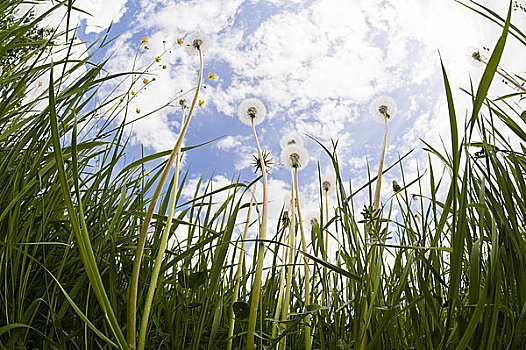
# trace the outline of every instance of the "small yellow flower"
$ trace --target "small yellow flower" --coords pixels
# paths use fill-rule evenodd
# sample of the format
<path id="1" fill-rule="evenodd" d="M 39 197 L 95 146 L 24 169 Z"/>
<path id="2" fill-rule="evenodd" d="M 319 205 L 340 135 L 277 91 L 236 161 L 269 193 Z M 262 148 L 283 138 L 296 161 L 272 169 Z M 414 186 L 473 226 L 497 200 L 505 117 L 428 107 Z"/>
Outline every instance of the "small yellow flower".
<path id="1" fill-rule="evenodd" d="M 121 103 L 124 102 L 124 98 L 121 98 L 120 101 Z"/>
<path id="2" fill-rule="evenodd" d="M 180 38 L 178 38 L 177 40 L 177 44 L 181 45 L 185 42 Z"/>
<path id="3" fill-rule="evenodd" d="M 148 178 L 150 176 L 150 172 L 146 172 L 145 176 L 146 175 Z"/>
<path id="4" fill-rule="evenodd" d="M 203 105 L 205 101 L 201 100 L 199 100 L 198 105 L 200 108 L 203 108 Z"/>
<path id="5" fill-rule="evenodd" d="M 149 82 L 147 78 L 144 78 L 143 81 L 144 84 L 148 84 L 148 82 Z"/>
<path id="6" fill-rule="evenodd" d="M 141 113 L 141 110 L 138 108 L 136 108 L 136 113 L 139 114 Z"/>
<path id="7" fill-rule="evenodd" d="M 131 95 L 135 95 L 135 92 L 133 91 L 131 91 Z"/>
<path id="8" fill-rule="evenodd" d="M 161 59 L 158 55 L 155 59 L 155 60 L 157 63 L 161 62 Z"/>
<path id="9" fill-rule="evenodd" d="M 149 46 L 145 46 L 144 49 L 147 50 L 149 49 Z"/>
<path id="10" fill-rule="evenodd" d="M 165 65 L 162 66 L 163 69 L 167 69 L 167 66 Z"/>
<path id="11" fill-rule="evenodd" d="M 215 78 L 215 74 L 210 72 L 208 75 L 208 77 L 210 80 L 214 80 Z"/>
<path id="12" fill-rule="evenodd" d="M 143 44 L 146 44 L 148 41 L 146 37 L 142 37 L 141 39 L 141 43 Z"/>
<path id="13" fill-rule="evenodd" d="M 38 85 L 40 87 L 43 85 L 42 82 L 39 82 Z"/>

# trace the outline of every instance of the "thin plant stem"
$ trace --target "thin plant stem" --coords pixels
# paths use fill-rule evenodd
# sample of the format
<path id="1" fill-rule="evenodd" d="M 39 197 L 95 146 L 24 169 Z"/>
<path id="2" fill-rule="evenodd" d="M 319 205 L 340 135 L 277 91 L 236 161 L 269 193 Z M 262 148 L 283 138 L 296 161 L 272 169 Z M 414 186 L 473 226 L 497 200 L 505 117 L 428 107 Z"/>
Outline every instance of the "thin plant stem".
<path id="1" fill-rule="evenodd" d="M 526 89 L 508 76 L 508 75 L 501 72 L 500 71 L 498 68 L 496 71 L 497 75 L 498 74 L 513 85 L 522 91 L 526 93 Z M 480 59 L 480 61 L 487 65 L 487 62 L 484 60 Z"/>
<path id="2" fill-rule="evenodd" d="M 327 224 L 329 220 L 328 213 L 328 191 L 325 191 L 324 195 L 325 197 L 325 206 L 326 224 Z M 325 260 L 327 260 L 328 250 L 328 227 L 326 231 L 325 238 Z"/>
<path id="3" fill-rule="evenodd" d="M 384 112 L 384 120 L 385 128 L 383 144 L 381 156 L 378 173 L 377 177 L 377 181 L 374 202 L 374 211 L 378 210 L 379 206 L 379 200 L 381 188 L 382 173 L 383 169 L 385 152 L 386 145 L 387 131 L 387 116 Z"/>
<path id="4" fill-rule="evenodd" d="M 203 68 L 203 59 L 201 49 L 198 48 L 200 63 L 198 81 L 193 100 L 186 120 L 182 128 L 173 150 L 167 162 L 158 184 L 153 195 L 140 232 L 138 240 L 135 254 L 130 286 L 128 308 L 128 317 L 127 328 L 128 326 L 127 339 L 128 343 L 131 349 L 135 349 L 137 301 L 138 287 L 141 263 L 148 230 L 156 205 L 161 193 L 164 184 L 169 174 L 171 166 L 182 146 L 183 140 L 189 126 L 197 100 L 201 85 Z"/>
<path id="5" fill-rule="evenodd" d="M 295 225 L 296 227 L 295 218 L 296 214 L 295 213 L 296 203 L 295 199 L 294 182 L 294 176 L 293 169 L 291 169 L 291 211 L 290 224 L 288 248 L 288 255 L 287 274 L 285 291 L 285 295 L 283 305 L 282 317 L 282 321 L 287 321 L 289 314 L 291 288 L 293 275 L 292 276 L 293 268 L 293 254 L 295 243 Z M 279 349 L 284 350 L 286 346 L 286 335 L 281 340 L 279 344 Z"/>
<path id="6" fill-rule="evenodd" d="M 265 248 L 265 244 L 267 224 L 267 208 L 268 204 L 267 189 L 267 175 L 265 163 L 259 143 L 254 123 L 254 119 L 252 119 L 252 128 L 258 154 L 263 180 L 263 198 L 259 239 L 257 243 L 257 257 L 256 268 L 252 290 L 248 327 L 246 350 L 254 350 L 254 341 L 255 331 L 261 287 Z"/>
<path id="7" fill-rule="evenodd" d="M 322 301 L 321 305 L 323 306 L 323 303 L 327 301 L 327 295 L 326 290 L 328 290 L 327 266 L 323 266 L 323 281 L 322 286 L 324 286 L 324 288 L 322 288 Z M 324 234 L 324 251 L 323 258 L 326 262 L 328 259 L 328 228 L 323 232 Z M 325 223 L 326 225 L 329 220 L 328 213 L 328 205 L 327 192 L 326 190 L 324 194 L 325 198 Z"/>
<path id="8" fill-rule="evenodd" d="M 274 317 L 275 322 L 274 322 L 272 330 L 272 338 L 275 338 L 277 336 L 277 332 L 279 320 L 281 314 L 285 288 L 285 266 L 287 265 L 288 253 L 289 248 L 287 242 L 288 236 L 290 233 L 290 223 L 284 233 L 283 237 L 283 241 L 284 245 L 282 248 L 282 265 L 280 271 L 280 283 L 277 303 L 276 305 L 276 309 Z"/>
<path id="9" fill-rule="evenodd" d="M 235 277 L 235 284 L 233 297 L 230 312 L 229 329 L 228 333 L 227 350 L 231 350 L 232 348 L 233 338 L 232 340 L 234 329 L 235 324 L 233 304 L 237 301 L 239 295 L 239 291 L 241 279 L 242 266 L 244 261 L 245 247 L 246 240 L 249 226 L 252 207 L 255 199 L 255 194 L 256 190 L 257 182 L 255 182 L 253 188 L 245 224 L 243 236 L 238 265 Z"/>
<path id="10" fill-rule="evenodd" d="M 165 228 L 164 228 L 160 243 L 159 248 L 154 264 L 154 268 L 151 275 L 149 286 L 141 320 L 139 336 L 138 349 L 143 350 L 145 346 L 148 323 L 151 307 L 155 293 L 163 258 L 164 257 L 169 234 L 171 228 L 178 188 L 178 178 L 181 155 L 180 150 L 176 156 L 176 163 L 171 200 Z M 181 125 L 183 125 L 185 120 L 185 110 L 183 107 L 182 121 Z"/>
<path id="11" fill-rule="evenodd" d="M 305 253 L 307 251 L 307 247 L 302 220 L 299 198 L 298 168 L 295 168 L 295 182 L 296 202 L 298 215 L 298 219 L 300 228 L 302 249 Z M 310 304 L 310 274 L 307 256 L 303 254 L 304 264 L 304 275 L 305 301 L 304 303 L 305 309 L 307 312 L 307 308 Z M 312 339 L 310 323 L 311 318 L 309 313 L 304 319 L 305 323 L 305 349 L 310 350 L 312 347 Z"/>

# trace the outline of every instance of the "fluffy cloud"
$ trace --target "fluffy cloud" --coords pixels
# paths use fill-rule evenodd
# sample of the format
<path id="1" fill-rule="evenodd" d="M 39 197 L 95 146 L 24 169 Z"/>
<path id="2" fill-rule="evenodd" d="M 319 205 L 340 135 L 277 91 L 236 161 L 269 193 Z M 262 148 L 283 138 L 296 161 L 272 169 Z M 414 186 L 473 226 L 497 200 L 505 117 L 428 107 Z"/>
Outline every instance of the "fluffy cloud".
<path id="1" fill-rule="evenodd" d="M 142 0 L 133 9 L 119 0 L 112 9 L 127 9 L 128 29 L 115 43 L 108 69 L 114 72 L 133 66 L 145 68 L 160 54 L 168 69 L 164 71 L 155 65 L 148 68 L 148 77 L 157 79 L 131 101 L 131 111 L 140 108 L 142 114 L 157 111 L 136 123 L 133 129 L 134 140 L 156 150 L 170 148 L 177 135 L 180 117 L 177 101 L 181 98 L 190 101 L 196 80 L 197 58 L 187 56 L 176 43 L 177 38 L 184 38 L 188 32 L 200 31 L 211 36 L 213 45 L 205 55 L 205 73 L 214 71 L 219 79 L 206 82 L 200 98 L 205 100 L 205 108 L 197 111 L 200 119 L 212 121 L 190 126 L 190 133 L 201 136 L 203 141 L 217 136 L 216 131 L 227 135 L 210 150 L 210 159 L 216 154 L 231 153 L 235 161 L 231 169 L 222 169 L 220 165 L 206 161 L 206 166 L 229 176 L 235 171 L 248 168 L 254 147 L 250 131 L 231 118 L 236 112 L 238 103 L 246 97 L 256 96 L 266 103 L 269 114 L 268 119 L 258 130 L 262 142 L 275 153 L 279 151 L 277 142 L 283 133 L 294 129 L 313 136 L 327 145 L 333 140 L 339 140 L 338 147 L 343 173 L 357 185 L 367 182 L 366 165 L 368 161 L 374 174 L 378 161 L 383 133 L 382 125 L 373 123 L 368 114 L 368 104 L 376 95 L 389 94 L 398 102 L 398 114 L 389 125 L 387 165 L 411 149 L 422 147 L 421 138 L 436 144 L 443 138 L 447 141 L 449 130 L 439 53 L 446 66 L 459 116 L 464 115 L 471 99 L 457 87 L 469 85 L 469 74 L 476 83 L 482 72 L 470 66 L 466 59 L 466 51 L 469 46 L 493 46 L 502 29 L 454 1 L 431 0 L 371 1 L 320 0 L 305 2 L 218 0 L 173 2 L 165 0 L 150 1 Z M 512 68 L 518 68 L 519 46 L 510 41 L 502 63 Z M 311 141 L 306 145 L 315 149 L 311 152 L 326 167 L 329 158 Z M 507 4 L 494 0 L 485 5 L 504 15 Z M 142 78 L 133 84 L 131 78 L 122 87 L 121 94 L 140 85 Z M 315 178 L 315 163 L 305 170 L 305 177 L 310 180 Z M 147 35 L 150 49 L 145 51 L 137 39 Z M 415 151 L 411 156 L 422 165 L 425 154 Z M 507 88 L 496 83 L 493 93 Z M 415 176 L 416 166 L 408 166 L 413 169 L 407 176 Z M 169 102 L 174 102 L 168 108 L 155 111 Z M 286 178 L 287 174 L 278 172 L 273 176 Z M 119 19 L 118 11 L 107 17 Z"/>

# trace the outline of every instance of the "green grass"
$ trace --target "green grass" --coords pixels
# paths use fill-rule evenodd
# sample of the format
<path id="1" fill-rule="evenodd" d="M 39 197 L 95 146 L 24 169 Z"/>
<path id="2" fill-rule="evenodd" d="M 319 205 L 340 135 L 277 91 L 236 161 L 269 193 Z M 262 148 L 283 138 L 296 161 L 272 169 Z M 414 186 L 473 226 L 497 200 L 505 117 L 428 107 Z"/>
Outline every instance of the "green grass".
<path id="1" fill-rule="evenodd" d="M 384 170 L 401 169 L 400 187 L 378 212 L 370 209 L 376 177 L 357 189 L 339 168 L 337 142 L 330 147 L 319 144 L 331 161 L 336 179 L 336 203 L 325 218 L 325 203 L 320 195 L 318 224 L 305 223 L 306 252 L 296 238 L 291 262 L 283 265 L 281 250 L 288 227 L 284 211 L 278 222 L 269 222 L 265 245 L 272 264 L 264 267 L 256 326 L 255 343 L 271 349 L 286 337 L 287 349 L 304 349 L 306 315 L 310 315 L 314 349 L 456 348 L 517 349 L 526 348 L 526 132 L 526 118 L 515 102 L 524 97 L 518 92 L 490 100 L 488 93 L 509 35 L 526 43 L 526 36 L 510 22 L 510 11 L 505 18 L 472 1 L 468 6 L 503 28 L 479 84 L 463 91 L 472 97 L 473 104 L 467 120 L 459 120 L 447 75 L 447 67 L 442 67 L 451 128 L 451 144 L 443 151 L 424 141 L 424 149 L 429 155 L 429 166 L 415 178 L 404 178 L 405 155 Z M 124 129 L 131 119 L 120 95 L 100 96 L 102 85 L 124 84 L 121 79 L 141 72 L 105 73 L 103 63 L 92 62 L 93 53 L 111 42 L 106 35 L 92 44 L 83 59 L 71 58 L 74 30 L 52 30 L 19 51 L 21 38 L 38 28 L 42 20 L 54 11 L 68 13 L 67 3 L 60 3 L 38 18 L 19 12 L 20 21 L 0 28 L 0 62 L 10 62 L 1 66 L 0 87 L 0 348 L 76 349 L 128 348 L 128 297 L 137 243 L 152 195 L 171 151 L 149 154 L 127 165 L 123 160 L 127 143 Z M 168 220 L 173 189 L 175 209 L 168 235 L 169 243 L 158 266 L 159 273 L 146 328 L 146 349 L 226 349 L 232 309 L 235 319 L 231 341 L 233 350 L 246 348 L 250 299 L 258 255 L 247 256 L 237 275 L 241 243 L 238 237 L 250 199 L 249 190 L 259 178 L 245 184 L 234 178 L 229 186 L 215 188 L 211 179 L 202 175 L 193 198 L 185 203 L 182 191 L 188 176 L 183 169 L 177 181 L 172 180 L 163 187 L 145 241 L 139 272 L 137 299 L 137 323 L 141 321 L 154 265 Z M 288 320 L 274 320 L 282 267 L 291 277 Z M 336 263 L 325 262 L 324 234 L 340 238 Z M 305 307 L 304 256 L 310 265 L 310 305 Z M 4 17 L 20 6 L 20 0 L 1 3 L 0 12 Z M 257 215 L 261 215 L 261 204 L 256 202 L 249 225 L 259 227 Z M 445 171 L 432 166 L 431 157 L 442 161 Z M 355 198 L 368 193 L 369 203 L 358 203 Z M 149 177 L 143 172 L 146 165 L 156 164 Z M 49 76 L 49 85 L 38 88 L 38 82 Z M 63 52 L 52 60 L 48 49 Z M 271 337 L 274 325 L 281 331 Z M 220 193 L 225 201 L 215 202 Z"/>

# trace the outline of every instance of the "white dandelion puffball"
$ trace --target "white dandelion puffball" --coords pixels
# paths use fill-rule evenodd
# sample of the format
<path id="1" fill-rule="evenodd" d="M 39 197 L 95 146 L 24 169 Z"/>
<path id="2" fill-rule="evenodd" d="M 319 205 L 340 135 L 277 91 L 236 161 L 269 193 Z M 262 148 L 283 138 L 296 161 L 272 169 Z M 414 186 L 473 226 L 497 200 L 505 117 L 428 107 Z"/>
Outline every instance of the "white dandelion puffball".
<path id="1" fill-rule="evenodd" d="M 466 54 L 468 59 L 468 60 L 472 66 L 476 68 L 480 68 L 484 66 L 486 64 L 483 62 L 487 61 L 487 59 L 486 55 L 482 51 L 477 48 L 473 47 L 469 47 Z"/>
<path id="2" fill-rule="evenodd" d="M 371 102 L 370 107 L 370 113 L 374 120 L 383 124 L 385 120 L 384 113 L 387 117 L 387 121 L 391 120 L 396 113 L 396 103 L 391 97 L 387 96 L 379 96 Z"/>
<path id="3" fill-rule="evenodd" d="M 309 223 L 311 227 L 314 226 L 319 226 L 319 221 L 318 216 L 319 218 L 319 212 L 315 212 L 311 211 L 304 217 L 303 218 L 303 222 Z"/>
<path id="4" fill-rule="evenodd" d="M 286 134 L 281 138 L 280 142 L 281 148 L 285 148 L 291 145 L 297 145 L 301 147 L 304 145 L 302 136 L 296 131 L 293 131 Z"/>
<path id="5" fill-rule="evenodd" d="M 241 122 L 247 125 L 251 126 L 253 121 L 255 126 L 259 124 L 265 119 L 266 114 L 266 110 L 265 106 L 262 101 L 256 98 L 249 98 L 242 101 L 239 107 L 238 111 L 238 115 Z"/>
<path id="6" fill-rule="evenodd" d="M 209 49 L 211 40 L 206 36 L 198 32 L 188 34 L 184 41 L 184 47 L 185 51 L 190 55 L 194 55 L 198 54 L 198 50 L 200 47 L 202 55 Z"/>
<path id="7" fill-rule="evenodd" d="M 284 148 L 281 153 L 281 161 L 285 167 L 289 169 L 305 167 L 309 163 L 309 158 L 308 151 L 304 147 L 293 144 Z"/>
<path id="8" fill-rule="evenodd" d="M 328 174 L 322 174 L 321 177 L 321 186 L 317 188 L 321 187 L 322 193 L 327 193 L 327 195 L 331 195 L 335 193 L 336 187 L 336 183 L 334 175 L 330 174 L 326 173 Z"/>

